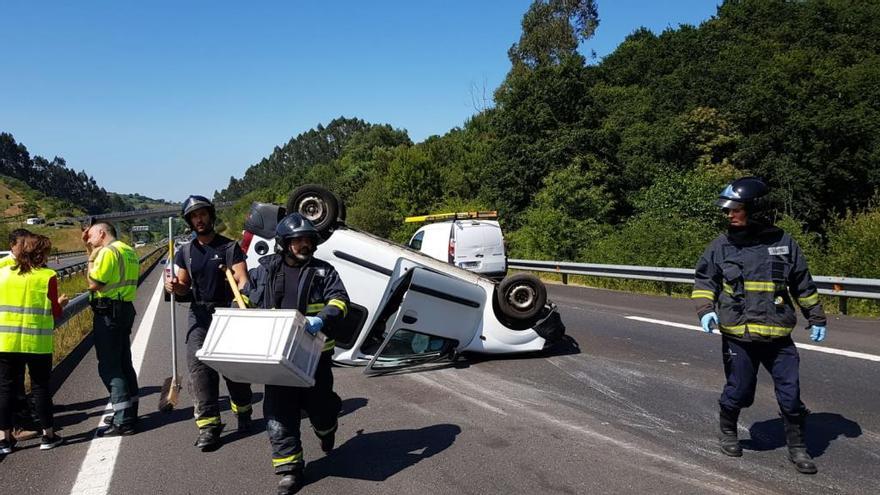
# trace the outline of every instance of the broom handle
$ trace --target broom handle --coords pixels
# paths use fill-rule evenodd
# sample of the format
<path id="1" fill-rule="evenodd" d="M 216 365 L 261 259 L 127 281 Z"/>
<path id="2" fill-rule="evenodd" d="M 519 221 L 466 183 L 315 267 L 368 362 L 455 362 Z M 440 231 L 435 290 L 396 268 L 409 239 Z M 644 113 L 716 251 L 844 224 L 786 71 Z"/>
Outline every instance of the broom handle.
<path id="1" fill-rule="evenodd" d="M 172 365 L 172 380 L 177 380 L 177 341 L 176 326 L 175 295 L 173 290 L 170 295 L 171 327 L 171 343 Z M 168 217 L 169 260 L 166 262 L 170 264 L 170 270 L 172 278 L 176 275 L 174 272 L 174 251 L 173 228 L 173 217 Z"/>
<path id="2" fill-rule="evenodd" d="M 232 289 L 234 295 L 234 299 L 238 305 L 240 309 L 246 309 L 247 307 L 243 299 L 238 286 L 234 278 L 231 268 L 227 266 L 224 270 L 225 272 L 226 278 L 229 284 Z"/>

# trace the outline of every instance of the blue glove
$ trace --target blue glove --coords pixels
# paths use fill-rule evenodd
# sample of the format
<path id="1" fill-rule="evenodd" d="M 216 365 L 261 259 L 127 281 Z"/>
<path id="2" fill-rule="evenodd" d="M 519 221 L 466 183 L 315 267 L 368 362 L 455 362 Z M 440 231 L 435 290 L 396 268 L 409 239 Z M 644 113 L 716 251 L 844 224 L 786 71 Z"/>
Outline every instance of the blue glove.
<path id="1" fill-rule="evenodd" d="M 707 333 L 712 333 L 712 324 L 717 327 L 718 323 L 718 317 L 715 312 L 711 312 L 706 314 L 701 318 L 701 322 L 702 330 Z"/>
<path id="2" fill-rule="evenodd" d="M 812 332 L 811 333 L 811 340 L 815 342 L 820 342 L 825 339 L 826 331 L 826 327 L 824 326 L 813 325 L 811 328 Z"/>
<path id="3" fill-rule="evenodd" d="M 314 336 L 322 329 L 323 325 L 323 321 L 321 318 L 314 316 L 306 316 L 306 324 L 305 330 L 310 334 Z"/>

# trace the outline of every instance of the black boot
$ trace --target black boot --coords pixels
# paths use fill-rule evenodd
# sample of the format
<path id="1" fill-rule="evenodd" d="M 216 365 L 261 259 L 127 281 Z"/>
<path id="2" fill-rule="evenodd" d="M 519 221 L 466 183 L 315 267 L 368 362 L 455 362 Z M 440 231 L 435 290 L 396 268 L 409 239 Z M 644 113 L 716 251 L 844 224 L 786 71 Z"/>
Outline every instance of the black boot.
<path id="1" fill-rule="evenodd" d="M 320 441 L 321 449 L 324 453 L 328 453 L 332 451 L 335 445 L 335 431 L 330 433 L 325 435 L 326 436 L 319 437 Z"/>
<path id="2" fill-rule="evenodd" d="M 277 489 L 277 495 L 291 495 L 297 493 L 303 486 L 304 481 L 303 468 L 303 464 L 298 464 L 290 471 L 283 474 L 281 479 L 278 484 Z"/>
<path id="3" fill-rule="evenodd" d="M 205 452 L 215 450 L 220 446 L 220 435 L 225 425 L 219 424 L 200 428 L 198 437 L 194 445 L 198 448 Z"/>
<path id="4" fill-rule="evenodd" d="M 236 415 L 237 419 L 237 431 L 242 432 L 247 432 L 251 431 L 252 427 L 252 411 L 246 411 L 248 412 L 238 414 Z"/>
<path id="5" fill-rule="evenodd" d="M 721 406 L 719 415 L 720 423 L 720 428 L 719 443 L 721 451 L 727 456 L 738 457 L 742 457 L 742 448 L 739 443 L 737 433 L 737 425 L 740 409 L 727 409 Z"/>
<path id="6" fill-rule="evenodd" d="M 795 466 L 798 472 L 805 474 L 813 474 L 817 473 L 817 468 L 810 455 L 808 454 L 804 437 L 806 412 L 796 415 L 781 414 L 783 419 L 789 459 Z"/>

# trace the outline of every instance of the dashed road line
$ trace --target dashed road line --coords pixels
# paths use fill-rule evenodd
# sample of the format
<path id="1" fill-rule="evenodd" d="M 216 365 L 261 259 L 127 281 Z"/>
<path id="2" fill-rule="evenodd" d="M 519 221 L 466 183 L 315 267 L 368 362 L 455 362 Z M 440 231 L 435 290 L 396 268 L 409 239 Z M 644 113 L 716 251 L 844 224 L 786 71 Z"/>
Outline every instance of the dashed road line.
<path id="1" fill-rule="evenodd" d="M 880 362 L 880 356 L 876 355 L 845 350 L 833 348 L 810 344 L 795 343 L 796 348 L 836 355 L 871 361 Z M 702 331 L 701 326 L 695 325 L 684 324 L 662 320 L 635 316 L 625 316 L 627 319 L 666 326 L 685 329 L 689 330 Z M 712 332 L 718 336 L 720 333 L 716 330 Z"/>
<path id="2" fill-rule="evenodd" d="M 100 438 L 97 434 L 104 426 L 104 414 L 99 420 L 95 436 L 91 441 L 71 491 L 71 495 L 104 495 L 109 493 L 110 485 L 121 441 L 120 437 Z M 163 283 L 161 276 L 137 330 L 131 349 L 133 365 L 136 373 L 140 374 L 144 356 L 160 301 L 162 299 Z M 112 410 L 112 406 L 108 403 L 106 410 Z"/>

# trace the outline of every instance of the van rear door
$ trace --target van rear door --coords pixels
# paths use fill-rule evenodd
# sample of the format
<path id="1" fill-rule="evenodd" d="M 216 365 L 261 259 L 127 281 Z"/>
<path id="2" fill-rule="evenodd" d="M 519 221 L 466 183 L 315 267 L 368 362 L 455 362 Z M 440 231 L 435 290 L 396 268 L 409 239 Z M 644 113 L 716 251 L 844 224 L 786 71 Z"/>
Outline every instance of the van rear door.
<path id="1" fill-rule="evenodd" d="M 455 238 L 455 265 L 478 273 L 493 274 L 503 274 L 507 268 L 502 232 L 497 222 L 491 221 L 457 221 L 453 230 Z"/>

